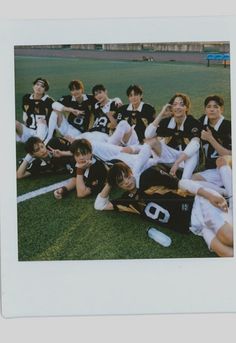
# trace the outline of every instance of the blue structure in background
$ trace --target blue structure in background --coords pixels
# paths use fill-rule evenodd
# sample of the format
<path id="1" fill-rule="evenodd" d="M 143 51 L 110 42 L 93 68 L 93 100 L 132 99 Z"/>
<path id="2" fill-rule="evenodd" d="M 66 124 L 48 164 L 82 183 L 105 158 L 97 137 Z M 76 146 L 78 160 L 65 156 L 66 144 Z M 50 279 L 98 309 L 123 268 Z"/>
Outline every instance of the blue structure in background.
<path id="1" fill-rule="evenodd" d="M 228 53 L 209 53 L 211 54 L 207 54 L 207 64 L 208 68 L 210 65 L 210 61 L 223 61 L 224 67 L 225 68 L 226 68 L 227 62 L 228 61 L 230 61 L 230 54 Z"/>

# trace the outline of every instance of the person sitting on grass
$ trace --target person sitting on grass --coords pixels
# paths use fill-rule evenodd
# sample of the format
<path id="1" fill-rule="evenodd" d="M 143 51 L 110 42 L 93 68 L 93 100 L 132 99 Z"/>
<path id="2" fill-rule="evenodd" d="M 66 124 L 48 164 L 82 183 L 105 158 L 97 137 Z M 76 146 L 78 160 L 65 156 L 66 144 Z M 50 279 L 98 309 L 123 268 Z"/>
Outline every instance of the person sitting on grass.
<path id="1" fill-rule="evenodd" d="M 215 185 L 225 188 L 232 201 L 232 178 L 228 175 L 231 173 L 232 157 L 231 126 L 231 122 L 223 117 L 224 108 L 224 102 L 223 98 L 217 95 L 209 95 L 204 101 L 204 106 L 205 114 L 199 119 L 202 125 L 201 138 L 202 141 L 205 160 L 204 170 L 200 172 L 193 174 L 192 179 L 199 181 L 206 181 Z"/>
<path id="2" fill-rule="evenodd" d="M 48 128 L 51 123 L 52 105 L 55 101 L 46 93 L 49 89 L 49 84 L 47 80 L 41 77 L 39 77 L 33 81 L 33 92 L 29 94 L 24 95 L 22 100 L 23 120 L 23 124 L 16 119 L 16 141 L 25 143 L 29 137 L 34 136 L 38 137 L 44 141 L 48 135 Z"/>
<path id="3" fill-rule="evenodd" d="M 89 139 L 90 141 L 101 142 L 107 142 L 109 137 L 113 132 L 117 124 L 117 122 L 114 116 L 115 112 L 119 107 L 122 103 L 119 98 L 109 99 L 108 92 L 104 85 L 100 84 L 96 84 L 92 89 L 92 93 L 96 101 L 94 108 L 94 121 L 88 132 L 82 134 L 81 138 Z"/>
<path id="4" fill-rule="evenodd" d="M 139 176 L 135 178 L 132 171 L 127 164 L 120 162 L 111 167 L 108 173 L 107 182 L 102 191 L 97 195 L 94 206 L 95 210 L 113 210 L 139 214 L 146 219 L 153 220 L 158 226 L 165 227 L 181 232 L 187 232 L 190 230 L 195 234 L 202 236 L 206 242 L 210 250 L 221 256 L 229 257 L 233 256 L 233 236 L 232 219 L 229 214 L 226 200 L 218 193 L 209 189 L 205 189 L 195 181 L 185 179 L 179 180 L 167 173 L 154 167 L 147 169 Z M 109 195 L 113 187 L 117 187 L 125 191 L 122 197 L 114 200 L 109 200 Z"/>
<path id="5" fill-rule="evenodd" d="M 91 118 L 92 111 L 96 101 L 93 96 L 84 93 L 84 86 L 82 81 L 78 80 L 73 80 L 69 83 L 68 87 L 70 91 L 70 95 L 66 95 L 61 97 L 58 101 L 54 102 L 52 106 L 56 115 L 54 121 L 54 125 L 53 130 L 57 129 L 61 135 L 65 137 L 70 136 L 76 139 L 84 132 L 88 131 Z"/>
<path id="6" fill-rule="evenodd" d="M 57 154 L 57 151 L 68 151 L 70 147 L 70 143 L 66 140 L 62 138 L 55 137 L 50 140 L 47 145 L 38 137 L 32 136 L 26 141 L 25 146 L 25 150 L 27 154 L 21 162 L 20 166 L 17 170 L 17 179 L 20 179 L 31 176 L 38 176 L 43 174 L 52 173 L 60 173 L 66 171 L 70 173 L 73 172 L 75 162 L 72 156 L 61 156 Z"/>
<path id="7" fill-rule="evenodd" d="M 146 139 L 160 142 L 160 154 L 157 158 L 157 163 L 165 163 L 170 165 L 170 174 L 175 175 L 180 168 L 182 173 L 182 178 L 190 179 L 194 170 L 198 166 L 199 158 L 200 138 L 201 126 L 200 122 L 191 115 L 189 113 L 191 105 L 189 97 L 185 94 L 181 93 L 177 93 L 172 96 L 168 104 L 164 105 L 161 111 L 153 122 L 146 128 L 145 135 Z"/>
<path id="8" fill-rule="evenodd" d="M 135 153 L 138 148 L 137 146 L 143 143 L 145 137 L 144 135 L 146 127 L 154 120 L 155 116 L 155 111 L 154 107 L 148 104 L 143 101 L 143 92 L 142 88 L 138 85 L 134 84 L 129 86 L 126 92 L 129 102 L 128 104 L 122 106 L 118 109 L 116 111 L 115 117 L 118 123 L 114 132 L 109 138 L 108 142 L 112 144 L 126 146 L 133 146 L 133 152 Z"/>
<path id="9" fill-rule="evenodd" d="M 85 139 L 78 139 L 74 140 L 70 147 L 70 151 L 66 152 L 62 152 L 58 151 L 56 152 L 58 156 L 64 156 L 73 155 L 74 159 L 76 163 L 75 168 L 72 179 L 68 183 L 67 185 L 56 190 L 55 189 L 54 195 L 56 199 L 61 199 L 70 191 L 76 188 L 76 193 L 78 198 L 83 198 L 88 196 L 91 194 L 95 194 L 99 193 L 104 186 L 106 180 L 107 174 L 107 170 L 104 163 L 97 158 L 97 157 L 93 155 L 93 151 L 91 143 Z"/>

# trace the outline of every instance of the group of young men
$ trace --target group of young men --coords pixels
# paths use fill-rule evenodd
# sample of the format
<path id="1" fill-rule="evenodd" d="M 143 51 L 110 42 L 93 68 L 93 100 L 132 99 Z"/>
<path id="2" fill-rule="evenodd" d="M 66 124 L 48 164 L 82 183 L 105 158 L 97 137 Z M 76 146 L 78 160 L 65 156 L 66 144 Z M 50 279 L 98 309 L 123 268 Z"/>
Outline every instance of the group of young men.
<path id="1" fill-rule="evenodd" d="M 96 195 L 94 206 L 96 210 L 113 210 L 139 214 L 147 219 L 155 221 L 156 225 L 169 228 L 181 232 L 190 232 L 203 236 L 210 250 L 221 256 L 233 256 L 232 197 L 231 139 L 231 122 L 223 117 L 224 101 L 219 95 L 208 96 L 204 103 L 204 115 L 198 120 L 189 113 L 191 104 L 188 96 L 182 93 L 175 93 L 157 116 L 154 107 L 144 102 L 142 88 L 137 85 L 130 85 L 127 90 L 128 103 L 124 105 L 119 98 L 110 99 L 106 88 L 100 84 L 94 86 L 91 94 L 85 94 L 83 83 L 79 80 L 72 80 L 68 86 L 70 93 L 56 101 L 47 95 L 49 85 L 47 79 L 37 78 L 33 83 L 33 93 L 23 96 L 23 123 L 16 121 L 16 139 L 24 143 L 27 154 L 17 170 L 17 178 L 51 172 L 67 171 L 72 175 L 65 186 L 55 190 L 54 195 L 56 199 L 62 199 L 69 191 L 76 189 L 77 197 L 82 198 L 92 194 Z M 115 186 L 125 191 L 120 199 L 109 200 L 110 193 Z"/>

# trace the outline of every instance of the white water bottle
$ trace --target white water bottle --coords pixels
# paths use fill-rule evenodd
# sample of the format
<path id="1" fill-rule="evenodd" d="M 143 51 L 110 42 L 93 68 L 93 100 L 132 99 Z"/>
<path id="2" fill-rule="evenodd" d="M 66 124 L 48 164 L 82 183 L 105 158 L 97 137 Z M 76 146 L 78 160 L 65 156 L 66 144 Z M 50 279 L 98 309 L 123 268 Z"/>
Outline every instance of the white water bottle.
<path id="1" fill-rule="evenodd" d="M 150 227 L 149 229 L 148 227 L 147 233 L 149 237 L 164 247 L 168 247 L 170 246 L 172 242 L 170 237 L 158 230 L 152 227 Z"/>

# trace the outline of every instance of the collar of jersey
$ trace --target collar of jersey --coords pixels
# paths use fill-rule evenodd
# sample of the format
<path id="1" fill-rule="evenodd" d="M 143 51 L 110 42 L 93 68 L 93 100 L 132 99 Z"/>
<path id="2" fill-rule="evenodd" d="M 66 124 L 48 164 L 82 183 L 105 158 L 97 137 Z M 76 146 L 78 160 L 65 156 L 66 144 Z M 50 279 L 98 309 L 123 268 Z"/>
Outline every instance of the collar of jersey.
<path id="1" fill-rule="evenodd" d="M 48 97 L 48 95 L 46 94 L 40 99 L 39 100 L 45 101 Z M 30 95 L 30 99 L 33 100 L 34 100 L 33 93 Z"/>
<path id="2" fill-rule="evenodd" d="M 86 94 L 82 94 L 82 98 L 84 102 L 85 101 L 89 99 L 88 98 Z M 76 101 L 75 102 L 77 101 L 75 97 L 73 95 L 72 97 L 72 101 Z"/>
<path id="3" fill-rule="evenodd" d="M 222 115 L 221 114 L 220 118 L 214 127 L 214 130 L 217 131 L 218 131 L 220 126 L 224 119 L 224 116 Z M 207 125 L 208 123 L 208 118 L 209 117 L 205 116 L 204 121 L 204 125 Z"/>
<path id="4" fill-rule="evenodd" d="M 135 111 L 141 112 L 144 104 L 145 103 L 141 101 L 141 102 L 139 106 Z M 128 111 L 133 111 L 133 109 L 132 104 L 129 104 L 127 108 Z"/>
<path id="5" fill-rule="evenodd" d="M 95 109 L 96 109 L 100 108 L 104 113 L 108 113 L 110 110 L 110 106 L 112 102 L 112 100 L 110 99 L 108 99 L 108 102 L 103 106 L 102 107 L 98 101 L 95 105 Z"/>
<path id="6" fill-rule="evenodd" d="M 168 127 L 168 128 L 175 129 L 176 125 L 176 122 L 173 116 L 169 122 Z M 187 114 L 179 129 L 181 131 L 185 130 L 184 129 L 184 124 L 187 118 Z"/>

